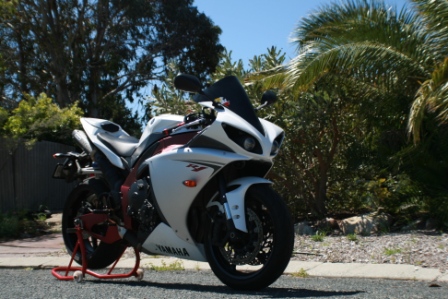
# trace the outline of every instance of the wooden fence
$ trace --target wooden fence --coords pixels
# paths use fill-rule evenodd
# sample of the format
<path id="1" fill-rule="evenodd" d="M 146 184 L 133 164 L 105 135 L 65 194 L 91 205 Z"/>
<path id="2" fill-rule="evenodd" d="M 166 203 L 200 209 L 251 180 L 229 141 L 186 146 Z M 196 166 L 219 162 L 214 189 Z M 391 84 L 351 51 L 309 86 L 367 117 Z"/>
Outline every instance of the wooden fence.
<path id="1" fill-rule="evenodd" d="M 68 195 L 75 185 L 75 183 L 68 184 L 63 180 L 52 179 L 52 175 L 57 162 L 63 162 L 53 159 L 52 155 L 57 152 L 63 152 L 74 151 L 73 147 L 56 143 L 44 141 L 36 143 L 30 150 L 21 145 L 13 151 L 9 149 L 4 140 L 0 139 L 0 212 L 17 211 L 27 210 L 28 211 L 37 211 L 40 205 L 44 205 L 52 211 L 61 211 Z"/>

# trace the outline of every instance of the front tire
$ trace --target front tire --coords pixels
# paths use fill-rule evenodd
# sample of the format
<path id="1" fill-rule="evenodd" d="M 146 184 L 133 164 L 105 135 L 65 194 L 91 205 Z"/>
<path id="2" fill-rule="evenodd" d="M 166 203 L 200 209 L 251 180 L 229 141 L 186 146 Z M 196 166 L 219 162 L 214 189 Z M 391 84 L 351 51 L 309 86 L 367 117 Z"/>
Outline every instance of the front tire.
<path id="1" fill-rule="evenodd" d="M 81 215 L 88 213 L 88 208 L 97 208 L 101 203 L 97 195 L 108 191 L 107 187 L 100 181 L 88 180 L 75 187 L 69 195 L 64 207 L 62 221 L 62 233 L 64 242 L 67 250 L 71 256 L 77 242 L 77 235 L 74 233 L 69 233 L 68 229 L 75 227 L 74 220 Z M 127 247 L 121 240 L 111 244 L 107 244 L 89 236 L 83 239 L 85 245 L 87 261 L 87 268 L 92 269 L 101 269 L 110 265 L 119 258 Z M 82 265 L 82 256 L 79 250 L 74 259 L 78 264 Z"/>
<path id="2" fill-rule="evenodd" d="M 289 262 L 292 253 L 294 241 L 294 234 L 292 218 L 286 205 L 282 199 L 269 185 L 262 184 L 250 186 L 245 196 L 246 221 L 248 233 L 237 231 L 238 237 L 233 239 L 228 237 L 227 227 L 223 221 L 211 221 L 205 242 L 205 254 L 212 270 L 222 282 L 232 288 L 239 290 L 260 290 L 270 285 L 283 273 Z"/>

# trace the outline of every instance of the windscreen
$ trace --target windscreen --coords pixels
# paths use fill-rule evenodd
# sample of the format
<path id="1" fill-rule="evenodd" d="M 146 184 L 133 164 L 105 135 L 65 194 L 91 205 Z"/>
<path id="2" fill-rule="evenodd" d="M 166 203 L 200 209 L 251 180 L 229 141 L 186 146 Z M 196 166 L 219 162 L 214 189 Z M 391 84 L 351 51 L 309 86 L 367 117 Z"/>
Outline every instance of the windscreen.
<path id="1" fill-rule="evenodd" d="M 221 103 L 226 107 L 244 119 L 260 132 L 264 135 L 264 131 L 262 126 L 248 97 L 243 87 L 235 76 L 229 76 L 218 81 L 203 91 L 205 95 L 197 95 L 193 98 L 196 102 L 209 101 L 221 98 Z"/>

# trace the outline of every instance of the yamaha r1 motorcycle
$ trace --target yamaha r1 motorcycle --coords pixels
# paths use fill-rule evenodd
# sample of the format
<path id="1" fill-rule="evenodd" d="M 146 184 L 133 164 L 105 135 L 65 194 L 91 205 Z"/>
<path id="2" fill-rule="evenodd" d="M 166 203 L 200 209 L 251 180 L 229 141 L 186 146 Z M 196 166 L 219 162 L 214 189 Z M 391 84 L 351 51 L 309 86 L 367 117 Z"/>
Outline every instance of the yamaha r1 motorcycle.
<path id="1" fill-rule="evenodd" d="M 104 268 L 115 262 L 127 247 L 131 246 L 146 254 L 171 256 L 198 261 L 208 262 L 215 275 L 225 284 L 232 288 L 242 290 L 257 290 L 269 286 L 283 273 L 290 259 L 294 241 L 293 223 L 286 205 L 282 199 L 271 187 L 272 183 L 264 178 L 271 168 L 284 138 L 283 129 L 255 115 L 256 110 L 273 102 L 277 98 L 271 93 L 265 93 L 262 98 L 262 105 L 255 110 L 237 77 L 226 77 L 203 90 L 200 81 L 192 75 L 180 74 L 174 81 L 176 88 L 196 94 L 194 100 L 203 107 L 201 112 L 185 116 L 161 115 L 151 119 L 139 140 L 128 135 L 119 125 L 107 120 L 91 118 L 81 118 L 83 130 L 73 130 L 73 136 L 83 151 L 79 153 L 54 154 L 55 158 L 65 158 L 64 162 L 57 165 L 53 177 L 65 179 L 69 182 L 79 180 L 79 185 L 72 190 L 64 206 L 62 229 L 63 239 L 69 254 L 73 253 L 77 240 L 76 235 L 68 232 L 78 223 L 82 223 L 87 265 L 90 269 Z M 82 263 L 82 254 L 77 254 L 74 261 Z"/>

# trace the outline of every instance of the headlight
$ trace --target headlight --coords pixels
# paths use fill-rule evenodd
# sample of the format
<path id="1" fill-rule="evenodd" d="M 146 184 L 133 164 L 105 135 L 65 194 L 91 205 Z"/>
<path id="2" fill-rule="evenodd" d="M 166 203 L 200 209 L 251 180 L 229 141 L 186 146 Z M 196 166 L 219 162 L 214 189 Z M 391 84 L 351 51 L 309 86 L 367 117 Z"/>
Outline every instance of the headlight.
<path id="1" fill-rule="evenodd" d="M 278 136 L 277 136 L 273 142 L 271 149 L 271 156 L 277 155 L 281 146 L 284 137 L 284 133 L 283 133 Z"/>
<path id="2" fill-rule="evenodd" d="M 247 133 L 239 129 L 227 124 L 222 124 L 224 130 L 229 138 L 245 150 L 254 153 L 258 154 L 262 154 L 262 149 L 260 143 L 254 137 Z"/>
<path id="3" fill-rule="evenodd" d="M 250 137 L 245 137 L 243 143 L 243 148 L 248 151 L 252 151 L 255 147 L 256 146 L 256 142 L 254 138 Z"/>
<path id="4" fill-rule="evenodd" d="M 278 141 L 274 140 L 271 150 L 271 155 L 277 155 L 279 151 L 280 147 L 280 145 Z"/>

